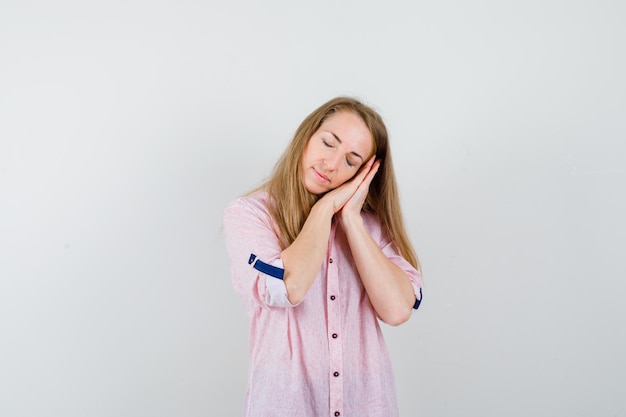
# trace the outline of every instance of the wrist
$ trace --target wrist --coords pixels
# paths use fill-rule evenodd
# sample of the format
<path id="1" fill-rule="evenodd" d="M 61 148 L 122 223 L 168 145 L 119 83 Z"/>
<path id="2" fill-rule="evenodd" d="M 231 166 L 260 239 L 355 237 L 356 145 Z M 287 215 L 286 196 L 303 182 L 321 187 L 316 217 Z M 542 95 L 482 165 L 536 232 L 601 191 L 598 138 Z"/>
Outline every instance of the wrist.
<path id="1" fill-rule="evenodd" d="M 322 216 L 331 218 L 335 214 L 335 210 L 333 201 L 329 199 L 322 198 L 316 202 L 311 209 L 311 214 L 318 215 L 318 214 Z"/>
<path id="2" fill-rule="evenodd" d="M 361 227 L 364 226 L 364 222 L 360 212 L 361 211 L 357 212 L 342 210 L 341 215 L 342 224 L 343 224 L 345 228 Z"/>

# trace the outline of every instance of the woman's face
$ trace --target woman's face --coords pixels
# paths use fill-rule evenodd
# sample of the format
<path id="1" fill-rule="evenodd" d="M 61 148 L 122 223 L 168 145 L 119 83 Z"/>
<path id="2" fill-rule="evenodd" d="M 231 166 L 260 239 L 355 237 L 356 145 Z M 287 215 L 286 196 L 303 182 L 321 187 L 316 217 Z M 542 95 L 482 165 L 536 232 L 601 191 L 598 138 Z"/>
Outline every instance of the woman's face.
<path id="1" fill-rule="evenodd" d="M 328 117 L 311 137 L 308 142 L 302 157 L 303 176 L 302 180 L 306 189 L 313 194 L 317 195 L 322 194 L 336 188 L 354 176 L 371 155 L 373 150 L 373 138 L 365 123 L 356 113 L 346 110 L 336 112 Z"/>

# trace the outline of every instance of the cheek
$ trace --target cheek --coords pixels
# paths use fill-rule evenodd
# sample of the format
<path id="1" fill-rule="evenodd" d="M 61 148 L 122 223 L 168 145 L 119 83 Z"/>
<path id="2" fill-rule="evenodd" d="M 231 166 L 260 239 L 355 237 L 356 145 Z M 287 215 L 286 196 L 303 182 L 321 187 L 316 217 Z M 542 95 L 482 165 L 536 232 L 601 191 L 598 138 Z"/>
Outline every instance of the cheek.
<path id="1" fill-rule="evenodd" d="M 356 174 L 356 172 L 353 172 L 349 171 L 347 172 L 343 172 L 339 175 L 336 177 L 337 183 L 337 187 L 351 180 Z"/>
<path id="2" fill-rule="evenodd" d="M 306 163 L 310 163 L 315 161 L 315 160 L 319 159 L 320 154 L 319 149 L 317 149 L 314 143 L 313 144 L 311 139 L 305 148 L 302 156 L 302 160 Z"/>

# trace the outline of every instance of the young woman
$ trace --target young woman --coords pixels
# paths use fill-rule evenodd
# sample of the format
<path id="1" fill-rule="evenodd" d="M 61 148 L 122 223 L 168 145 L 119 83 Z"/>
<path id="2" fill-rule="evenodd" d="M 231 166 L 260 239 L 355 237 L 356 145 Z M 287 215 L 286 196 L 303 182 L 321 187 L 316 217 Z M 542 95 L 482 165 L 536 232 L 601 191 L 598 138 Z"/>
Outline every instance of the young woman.
<path id="1" fill-rule="evenodd" d="M 255 191 L 230 203 L 225 209 L 223 221 L 234 286 L 250 317 L 250 368 L 244 415 L 248 417 L 317 417 L 326 416 L 393 417 L 398 415 L 394 380 L 390 360 L 378 320 L 394 325 L 402 324 L 420 304 L 422 283 L 418 261 L 403 225 L 386 128 L 380 116 L 371 108 L 352 98 L 338 97 L 324 104 L 304 119 L 269 179 Z"/>

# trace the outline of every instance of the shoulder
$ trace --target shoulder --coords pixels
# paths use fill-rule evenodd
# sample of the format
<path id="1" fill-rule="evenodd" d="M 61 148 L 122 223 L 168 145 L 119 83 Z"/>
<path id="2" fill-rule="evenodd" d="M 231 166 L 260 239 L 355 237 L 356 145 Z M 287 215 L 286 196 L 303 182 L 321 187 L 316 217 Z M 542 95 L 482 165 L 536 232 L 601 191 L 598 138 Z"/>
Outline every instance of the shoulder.
<path id="1" fill-rule="evenodd" d="M 231 221 L 235 222 L 244 220 L 246 218 L 254 217 L 262 220 L 262 221 L 270 224 L 273 223 L 269 208 L 271 199 L 268 193 L 264 191 L 258 191 L 248 195 L 236 198 L 228 203 L 225 208 L 223 214 L 223 220 L 226 225 Z"/>
<path id="2" fill-rule="evenodd" d="M 269 206 L 270 198 L 268 193 L 264 191 L 257 191 L 245 196 L 239 197 L 229 202 L 226 206 L 224 212 L 236 211 L 241 210 L 251 210 L 265 212 L 269 212 Z"/>

